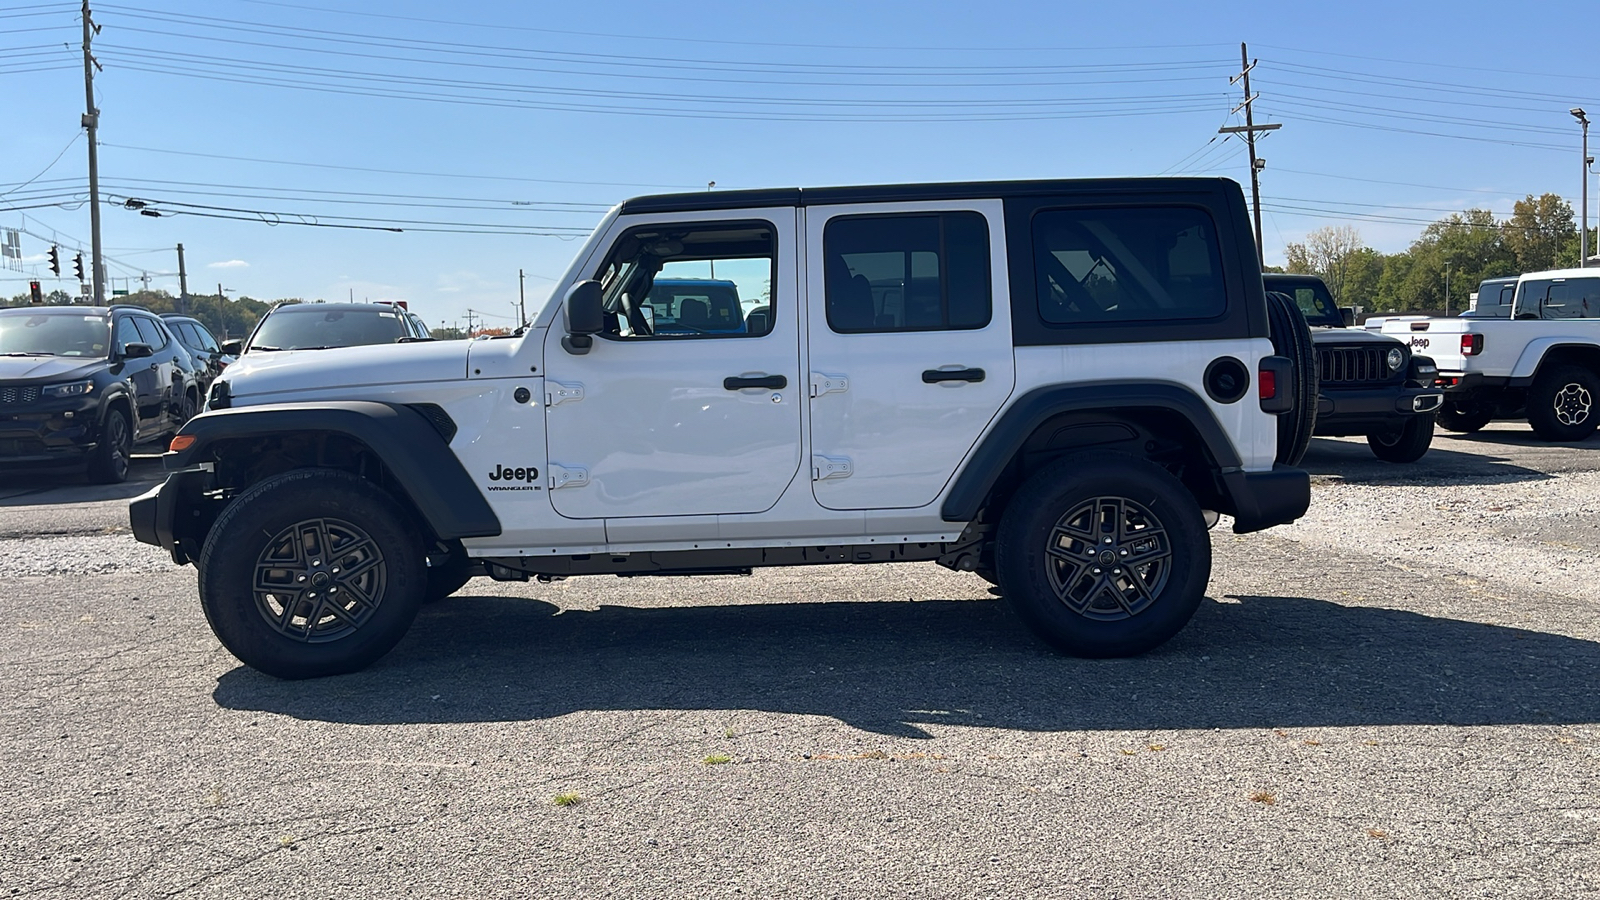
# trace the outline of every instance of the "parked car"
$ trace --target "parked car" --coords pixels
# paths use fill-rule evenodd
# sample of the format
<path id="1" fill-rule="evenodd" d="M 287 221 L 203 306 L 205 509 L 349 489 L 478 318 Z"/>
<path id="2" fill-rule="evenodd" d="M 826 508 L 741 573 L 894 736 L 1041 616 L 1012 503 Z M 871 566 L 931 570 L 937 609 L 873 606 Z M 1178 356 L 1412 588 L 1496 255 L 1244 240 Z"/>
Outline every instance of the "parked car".
<path id="1" fill-rule="evenodd" d="M 11 472 L 27 468 L 81 468 L 97 483 L 115 483 L 125 480 L 134 444 L 169 437 L 195 413 L 201 396 L 195 363 L 159 318 L 139 307 L 28 307 L 0 309 L 0 471 Z"/>
<path id="2" fill-rule="evenodd" d="M 1517 276 L 1485 279 L 1472 296 L 1470 307 L 1460 315 L 1464 318 L 1483 318 L 1506 319 L 1510 318 L 1514 303 L 1515 290 L 1518 280 Z"/>
<path id="3" fill-rule="evenodd" d="M 1437 370 L 1431 358 L 1413 354 L 1399 339 L 1353 327 L 1354 309 L 1337 307 L 1325 283 L 1315 275 L 1264 274 L 1265 289 L 1283 294 L 1300 308 L 1311 330 L 1318 366 L 1318 401 L 1314 432 L 1318 436 L 1364 435 L 1375 456 L 1388 462 L 1410 463 L 1422 458 L 1431 444 L 1435 413 L 1443 401 L 1443 391 L 1434 385 Z"/>
<path id="4" fill-rule="evenodd" d="M 1063 652 L 1092 658 L 1141 654 L 1174 636 L 1199 608 L 1212 568 L 1208 529 L 1227 513 L 1241 535 L 1298 519 L 1310 504 L 1309 474 L 1290 463 L 1306 449 L 1315 401 L 1312 339 L 1296 306 L 1265 294 L 1242 190 L 1227 179 L 1130 179 L 869 186 L 683 194 L 629 199 L 606 216 L 526 333 L 501 339 L 355 348 L 341 353 L 250 353 L 216 383 L 213 408 L 186 426 L 168 460 L 169 480 L 129 506 L 134 537 L 199 568 L 199 600 L 219 641 L 250 667 L 284 678 L 304 678 L 360 670 L 397 645 L 424 602 L 448 596 L 476 574 L 510 582 L 587 575 L 744 574 L 756 567 L 932 561 L 989 579 L 1039 637 Z M 736 332 L 650 331 L 637 309 L 659 280 L 692 279 L 711 264 L 746 297 L 765 296 L 769 327 Z M 253 338 L 270 346 L 324 346 L 316 328 L 331 306 L 277 309 Z"/>
<path id="5" fill-rule="evenodd" d="M 389 303 L 280 303 L 263 316 L 246 340 L 225 342 L 221 350 L 236 357 L 253 352 L 320 349 L 401 342 L 432 340 L 431 334 L 420 318 L 403 307 Z"/>
<path id="6" fill-rule="evenodd" d="M 1445 399 L 1438 421 L 1447 430 L 1468 433 L 1479 430 L 1496 418 L 1525 418 L 1539 438 L 1553 443 L 1585 440 L 1600 426 L 1600 270 L 1580 268 L 1527 273 L 1518 278 L 1509 318 L 1428 318 L 1387 321 L 1383 330 L 1417 349 L 1425 349 L 1438 360 Z"/>
<path id="7" fill-rule="evenodd" d="M 237 356 L 225 354 L 207 327 L 199 319 L 177 314 L 163 314 L 161 318 L 171 332 L 203 369 L 199 374 L 200 396 L 204 397 L 214 379 L 230 364 L 237 360 Z"/>

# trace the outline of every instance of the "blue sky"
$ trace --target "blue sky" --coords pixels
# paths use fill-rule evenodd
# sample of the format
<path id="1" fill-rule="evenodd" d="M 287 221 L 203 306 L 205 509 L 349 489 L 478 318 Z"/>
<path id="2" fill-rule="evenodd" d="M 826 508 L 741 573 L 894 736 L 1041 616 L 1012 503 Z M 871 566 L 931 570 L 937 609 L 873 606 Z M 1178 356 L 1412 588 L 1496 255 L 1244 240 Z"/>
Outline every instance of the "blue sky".
<path id="1" fill-rule="evenodd" d="M 259 298 L 404 299 L 431 324 L 460 322 L 469 309 L 509 325 L 519 268 L 526 269 L 529 308 L 541 301 L 602 209 L 629 196 L 670 190 L 942 180 L 1202 174 L 1248 179 L 1242 144 L 1213 137 L 1242 96 L 1227 80 L 1238 68 L 1239 42 L 1249 41 L 1259 120 L 1284 123 L 1261 143 L 1266 258 L 1281 261 L 1284 245 L 1323 225 L 1353 225 L 1378 250 L 1402 250 L 1427 222 L 1472 205 L 1507 215 L 1515 198 L 1552 191 L 1579 202 L 1579 129 L 1567 108 L 1583 105 L 1600 121 L 1600 68 L 1594 65 L 1594 6 L 1575 3 L 863 3 L 361 3 L 355 0 L 125 0 L 96 4 L 102 188 L 112 203 L 143 199 L 161 218 L 107 205 L 102 226 L 114 283 L 150 272 L 152 286 L 177 292 L 175 243 L 185 244 L 192 294 L 225 289 Z M 0 227 L 23 227 L 24 271 L 0 271 L 6 295 L 41 273 L 49 237 L 72 253 L 89 238 L 77 3 L 1 2 Z M 402 233 L 321 226 L 404 227 Z"/>

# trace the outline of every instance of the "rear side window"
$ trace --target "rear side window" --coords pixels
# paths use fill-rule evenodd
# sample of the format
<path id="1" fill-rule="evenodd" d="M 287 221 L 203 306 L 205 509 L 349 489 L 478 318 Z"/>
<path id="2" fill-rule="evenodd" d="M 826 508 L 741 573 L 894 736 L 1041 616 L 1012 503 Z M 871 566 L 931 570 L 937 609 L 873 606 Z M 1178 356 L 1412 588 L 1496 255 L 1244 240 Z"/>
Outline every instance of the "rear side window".
<path id="1" fill-rule="evenodd" d="M 843 333 L 976 329 L 985 327 L 991 320 L 992 302 L 988 224 L 981 214 L 972 212 L 885 216 L 854 216 L 831 218 L 824 230 L 826 313 L 831 330 Z"/>
<path id="2" fill-rule="evenodd" d="M 141 316 L 133 316 L 129 318 L 135 325 L 145 342 L 155 351 L 160 351 L 168 345 L 168 339 L 164 329 L 154 320 L 145 318 Z"/>
<path id="3" fill-rule="evenodd" d="M 1206 211 L 1189 207 L 1041 210 L 1033 219 L 1032 230 L 1039 314 L 1046 323 L 1058 324 L 1213 319 L 1226 313 L 1226 296 L 1215 224 Z"/>
<path id="4" fill-rule="evenodd" d="M 1518 307 L 1519 315 L 1547 319 L 1591 318 L 1600 317 L 1600 278 L 1568 278 L 1566 279 L 1532 280 L 1523 282 L 1523 295 Z"/>

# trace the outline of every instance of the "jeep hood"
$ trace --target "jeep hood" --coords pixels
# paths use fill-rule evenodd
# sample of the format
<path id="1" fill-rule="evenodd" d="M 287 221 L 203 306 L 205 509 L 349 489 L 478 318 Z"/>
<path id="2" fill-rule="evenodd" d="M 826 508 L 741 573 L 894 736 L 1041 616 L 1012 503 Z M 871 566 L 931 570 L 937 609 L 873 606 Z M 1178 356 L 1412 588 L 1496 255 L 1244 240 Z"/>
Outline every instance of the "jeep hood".
<path id="1" fill-rule="evenodd" d="M 1403 342 L 1393 337 L 1372 331 L 1356 328 L 1313 326 L 1310 330 L 1314 345 L 1320 346 L 1343 345 L 1375 345 L 1396 346 L 1403 345 Z"/>
<path id="2" fill-rule="evenodd" d="M 276 351 L 251 351 L 229 366 L 222 377 L 234 397 L 345 387 L 462 380 L 467 376 L 467 357 L 472 342 L 464 340 L 372 345 L 314 350 Z"/>
<path id="3" fill-rule="evenodd" d="M 26 356 L 0 356 L 0 380 L 70 381 L 89 377 L 107 364 L 105 358 Z"/>

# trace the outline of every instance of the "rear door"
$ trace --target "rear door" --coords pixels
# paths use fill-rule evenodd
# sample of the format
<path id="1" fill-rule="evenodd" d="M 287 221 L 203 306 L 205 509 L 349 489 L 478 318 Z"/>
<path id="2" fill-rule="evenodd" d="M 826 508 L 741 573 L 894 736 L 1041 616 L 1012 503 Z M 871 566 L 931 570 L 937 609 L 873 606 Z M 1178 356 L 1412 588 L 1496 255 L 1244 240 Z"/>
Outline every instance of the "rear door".
<path id="1" fill-rule="evenodd" d="M 806 209 L 808 325 L 813 494 L 822 506 L 837 510 L 915 508 L 933 503 L 1011 393 L 1015 382 L 1001 204 L 1000 200 L 866 204 Z"/>

